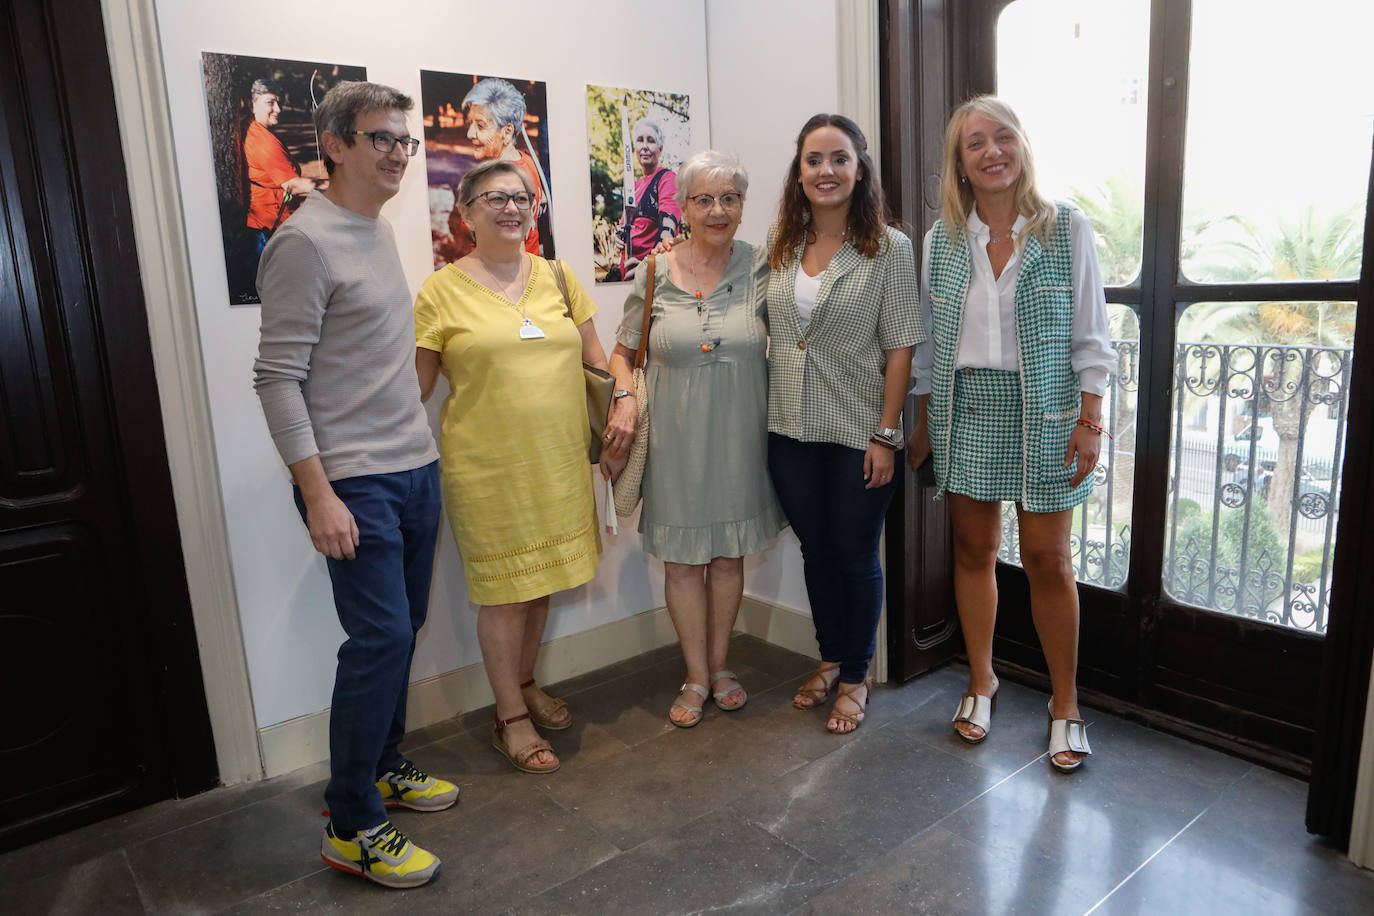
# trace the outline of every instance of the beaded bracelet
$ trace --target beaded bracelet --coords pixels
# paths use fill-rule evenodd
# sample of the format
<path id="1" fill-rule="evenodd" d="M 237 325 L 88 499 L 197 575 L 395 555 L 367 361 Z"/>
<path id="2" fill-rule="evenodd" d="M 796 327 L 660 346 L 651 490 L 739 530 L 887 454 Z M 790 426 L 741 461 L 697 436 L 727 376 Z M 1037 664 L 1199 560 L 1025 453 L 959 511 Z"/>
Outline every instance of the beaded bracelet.
<path id="1" fill-rule="evenodd" d="M 1081 417 L 1077 419 L 1077 425 L 1088 428 L 1100 434 L 1107 436 L 1109 440 L 1114 440 L 1112 434 L 1105 428 L 1089 420 Z"/>

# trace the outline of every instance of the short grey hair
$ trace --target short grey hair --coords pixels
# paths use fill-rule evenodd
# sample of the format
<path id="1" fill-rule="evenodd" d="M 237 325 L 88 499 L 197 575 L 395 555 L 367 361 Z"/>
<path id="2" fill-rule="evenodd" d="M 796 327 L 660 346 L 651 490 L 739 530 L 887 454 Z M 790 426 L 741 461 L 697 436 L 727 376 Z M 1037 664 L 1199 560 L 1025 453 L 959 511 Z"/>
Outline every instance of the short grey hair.
<path id="1" fill-rule="evenodd" d="M 656 137 L 659 146 L 662 147 L 664 143 L 664 138 L 662 130 L 658 122 L 645 116 L 635 123 L 632 129 L 632 142 L 635 135 L 639 134 L 641 127 L 646 127 L 652 130 Z"/>
<path id="2" fill-rule="evenodd" d="M 275 95 L 280 99 L 283 94 L 283 90 L 280 83 L 275 80 L 262 78 L 258 78 L 253 81 L 250 90 L 250 100 L 255 103 L 258 98 L 265 94 L 271 94 Z"/>
<path id="3" fill-rule="evenodd" d="M 344 81 L 337 84 L 327 92 L 314 113 L 315 127 L 321 134 L 327 131 L 337 136 L 348 146 L 354 145 L 356 138 L 354 133 L 358 116 L 367 112 L 396 110 L 407 114 L 414 106 L 412 98 L 391 87 L 375 83 L 359 81 Z M 321 150 L 328 173 L 332 173 L 336 164 Z"/>
<path id="4" fill-rule="evenodd" d="M 746 171 L 735 155 L 712 149 L 693 154 L 678 172 L 675 200 L 681 208 L 685 210 L 693 187 L 701 183 L 718 179 L 727 179 L 741 196 L 746 196 L 749 179 Z"/>
<path id="5" fill-rule="evenodd" d="M 478 82 L 466 95 L 460 105 L 465 115 L 473 104 L 484 106 L 502 127 L 507 124 L 519 124 L 525 118 L 526 106 L 524 96 L 508 81 L 498 78 L 487 78 Z"/>
<path id="6" fill-rule="evenodd" d="M 533 196 L 535 191 L 526 172 L 512 161 L 501 159 L 489 159 L 481 162 L 471 168 L 460 180 L 456 194 L 458 205 L 465 207 L 471 204 L 478 193 L 477 188 L 489 177 L 496 174 L 512 174 L 519 177 L 527 192 Z"/>

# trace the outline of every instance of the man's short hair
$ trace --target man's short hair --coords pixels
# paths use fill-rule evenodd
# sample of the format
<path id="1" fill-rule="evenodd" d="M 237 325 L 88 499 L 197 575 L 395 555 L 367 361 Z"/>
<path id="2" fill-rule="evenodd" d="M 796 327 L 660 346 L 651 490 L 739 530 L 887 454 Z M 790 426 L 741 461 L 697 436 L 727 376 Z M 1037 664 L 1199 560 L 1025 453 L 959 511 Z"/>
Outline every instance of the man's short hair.
<path id="1" fill-rule="evenodd" d="M 412 98 L 389 86 L 363 81 L 342 81 L 328 91 L 315 111 L 314 118 L 316 128 L 322 134 L 327 131 L 337 136 L 348 146 L 354 145 L 356 138 L 354 133 L 359 115 L 373 111 L 411 111 L 414 106 Z M 327 171 L 332 174 L 336 163 L 321 149 Z"/>
<path id="2" fill-rule="evenodd" d="M 275 95 L 280 99 L 284 93 L 280 83 L 274 80 L 261 78 L 254 80 L 251 86 L 250 93 L 250 102 L 255 103 L 260 96 L 266 94 L 271 94 Z"/>

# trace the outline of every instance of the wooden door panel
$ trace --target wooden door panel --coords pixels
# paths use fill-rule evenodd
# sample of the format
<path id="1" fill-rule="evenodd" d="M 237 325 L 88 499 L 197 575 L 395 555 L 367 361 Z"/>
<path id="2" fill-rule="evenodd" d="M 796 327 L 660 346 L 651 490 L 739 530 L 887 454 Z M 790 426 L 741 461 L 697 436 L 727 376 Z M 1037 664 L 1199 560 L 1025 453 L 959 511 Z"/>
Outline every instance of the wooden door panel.
<path id="1" fill-rule="evenodd" d="M 172 499 L 126 189 L 99 0 L 20 0 L 0 6 L 0 273 L 0 666 L 0 690 L 10 703 L 0 743 L 0 850 L 162 798 L 205 789 L 215 781 L 214 762 Z"/>
<path id="2" fill-rule="evenodd" d="M 97 536 L 83 525 L 65 523 L 0 534 L 0 593 L 6 596 L 4 613 L 0 617 L 0 639 L 10 677 L 29 701 L 11 703 L 0 747 L 7 770 L 44 774 L 42 780 L 6 779 L 0 786 L 0 823 L 15 823 L 38 815 L 55 813 L 54 798 L 84 802 L 93 798 L 108 799 L 133 789 L 145 768 L 138 760 L 136 715 L 128 706 L 141 693 L 127 675 L 128 646 L 110 616 L 110 582 L 104 571 Z"/>
<path id="3" fill-rule="evenodd" d="M 17 106 L 15 95 L 7 91 L 0 98 L 0 213 L 6 245 L 0 281 L 0 343 L 0 504 L 13 504 L 58 488 L 68 464 L 61 423 L 64 401 L 59 401 L 56 380 L 66 374 L 54 361 L 63 359 L 62 347 L 53 345 L 51 329 L 60 327 L 51 288 L 52 264 L 42 239 L 35 249 L 26 226 L 42 223 L 38 175 L 34 168 L 33 135 L 10 119 Z M 18 73 L 5 73 L 5 84 L 13 90 L 19 89 Z M 41 295 L 40 285 L 48 286 L 48 295 Z"/>

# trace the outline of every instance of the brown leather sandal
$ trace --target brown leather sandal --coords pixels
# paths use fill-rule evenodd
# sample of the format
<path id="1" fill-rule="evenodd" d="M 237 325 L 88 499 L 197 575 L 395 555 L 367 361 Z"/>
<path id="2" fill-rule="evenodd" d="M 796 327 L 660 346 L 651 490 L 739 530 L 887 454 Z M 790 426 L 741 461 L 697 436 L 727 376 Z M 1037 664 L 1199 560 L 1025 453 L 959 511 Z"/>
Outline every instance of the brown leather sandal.
<path id="1" fill-rule="evenodd" d="M 827 680 L 824 675 L 832 671 L 837 671 L 841 665 L 823 662 L 796 693 L 793 699 L 793 708 L 804 709 L 813 709 L 826 701 L 835 687 L 838 677 L 833 680 Z M 822 684 L 821 688 L 809 686 L 819 678 Z"/>
<path id="2" fill-rule="evenodd" d="M 839 684 L 837 689 L 836 706 L 842 698 L 847 698 L 860 708 L 859 713 L 847 713 L 839 712 L 833 705 L 827 724 L 827 730 L 833 734 L 840 735 L 852 734 L 859 727 L 866 715 L 864 710 L 868 704 L 871 687 L 870 679 L 866 678 L 858 684 Z M 852 727 L 846 729 L 830 728 L 830 721 L 845 723 L 849 723 Z M 863 701 L 859 701 L 855 696 L 861 686 L 865 691 Z"/>
<path id="3" fill-rule="evenodd" d="M 558 698 L 550 697 L 544 694 L 550 702 L 546 707 L 542 708 L 529 707 L 529 714 L 532 722 L 540 728 L 551 730 L 562 730 L 570 727 L 573 720 L 566 701 Z M 531 679 L 519 685 L 522 691 L 526 688 L 535 685 L 535 679 Z"/>
<path id="4" fill-rule="evenodd" d="M 541 775 L 555 772 L 561 767 L 561 763 L 555 755 L 553 764 L 541 766 L 529 763 L 530 759 L 541 751 L 548 751 L 552 756 L 553 750 L 547 741 L 539 739 L 514 752 L 510 750 L 503 736 L 506 727 L 516 722 L 532 718 L 527 712 L 504 720 L 496 714 L 492 737 L 492 746 L 510 761 L 516 769 L 526 773 Z"/>

